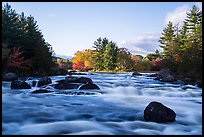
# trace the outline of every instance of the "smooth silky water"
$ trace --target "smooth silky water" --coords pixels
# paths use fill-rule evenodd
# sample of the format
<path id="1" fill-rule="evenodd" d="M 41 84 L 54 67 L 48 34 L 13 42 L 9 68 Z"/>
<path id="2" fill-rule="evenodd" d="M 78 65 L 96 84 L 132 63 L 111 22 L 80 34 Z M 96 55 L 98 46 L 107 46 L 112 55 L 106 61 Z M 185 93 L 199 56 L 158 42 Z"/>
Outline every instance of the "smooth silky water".
<path id="1" fill-rule="evenodd" d="M 131 73 L 114 74 L 102 73 L 91 73 L 94 75 L 85 75 L 93 80 L 93 83 L 97 84 L 101 90 L 55 90 L 51 93 L 32 94 L 31 92 L 38 88 L 33 86 L 32 89 L 10 89 L 11 82 L 2 81 L 2 134 L 5 135 L 9 134 L 52 135 L 82 135 L 86 134 L 97 135 L 101 134 L 106 135 L 171 135 L 202 135 L 202 89 L 191 85 L 184 85 L 178 82 L 168 83 L 157 81 L 152 77 L 146 77 L 151 73 L 142 73 L 142 76 L 131 76 Z M 144 108 L 152 101 L 158 101 L 176 112 L 176 122 L 162 123 L 150 122 L 144 121 L 143 116 Z M 65 76 L 52 76 L 51 78 L 53 82 L 65 78 Z"/>

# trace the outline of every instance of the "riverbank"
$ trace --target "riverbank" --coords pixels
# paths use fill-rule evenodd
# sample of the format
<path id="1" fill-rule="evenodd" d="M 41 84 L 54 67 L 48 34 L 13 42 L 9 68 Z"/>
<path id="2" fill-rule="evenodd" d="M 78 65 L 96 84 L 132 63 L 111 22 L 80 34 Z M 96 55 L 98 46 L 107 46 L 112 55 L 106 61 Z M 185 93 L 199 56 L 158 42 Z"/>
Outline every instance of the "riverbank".
<path id="1" fill-rule="evenodd" d="M 52 76 L 69 75 L 93 75 L 93 73 L 99 73 L 104 74 L 102 73 L 111 74 L 124 74 L 129 73 L 135 76 L 140 75 L 142 75 L 139 73 L 153 73 L 152 77 L 156 77 L 155 80 L 160 80 L 164 82 L 168 82 L 179 81 L 184 82 L 182 83 L 192 85 L 196 85 L 201 88 L 202 88 L 202 82 L 201 80 L 197 80 L 189 78 L 179 77 L 177 75 L 170 73 L 172 72 L 167 72 L 167 74 L 165 74 L 166 72 L 162 74 L 163 75 L 162 78 L 160 74 L 160 76 L 157 75 L 162 71 L 164 70 L 156 71 L 140 71 L 136 72 L 134 71 L 128 72 L 120 71 L 100 71 L 82 72 L 78 72 L 76 71 L 70 72 L 63 70 L 57 70 L 59 71 L 51 72 L 49 73 L 51 74 L 43 74 L 37 73 L 30 75 L 27 74 L 23 75 L 24 74 L 17 75 L 11 72 L 7 73 L 2 73 L 2 80 L 7 81 L 17 80 L 19 77 L 22 80 L 24 80 L 29 77 L 37 77 Z"/>

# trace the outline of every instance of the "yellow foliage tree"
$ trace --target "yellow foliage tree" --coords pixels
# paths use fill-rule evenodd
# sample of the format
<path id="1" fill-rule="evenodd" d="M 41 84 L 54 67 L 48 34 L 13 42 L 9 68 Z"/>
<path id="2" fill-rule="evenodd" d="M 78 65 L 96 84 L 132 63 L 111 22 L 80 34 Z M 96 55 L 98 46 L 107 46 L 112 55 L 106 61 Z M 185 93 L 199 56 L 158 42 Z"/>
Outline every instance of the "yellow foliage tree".
<path id="1" fill-rule="evenodd" d="M 80 71 L 87 71 L 92 69 L 93 67 L 92 57 L 93 51 L 89 49 L 87 49 L 83 51 L 78 51 L 76 52 L 74 57 L 71 59 L 73 63 L 73 66 L 75 66 L 74 70 L 75 69 L 76 69 Z M 77 65 L 79 64 L 79 61 L 81 65 Z M 83 65 L 83 69 L 82 67 Z"/>

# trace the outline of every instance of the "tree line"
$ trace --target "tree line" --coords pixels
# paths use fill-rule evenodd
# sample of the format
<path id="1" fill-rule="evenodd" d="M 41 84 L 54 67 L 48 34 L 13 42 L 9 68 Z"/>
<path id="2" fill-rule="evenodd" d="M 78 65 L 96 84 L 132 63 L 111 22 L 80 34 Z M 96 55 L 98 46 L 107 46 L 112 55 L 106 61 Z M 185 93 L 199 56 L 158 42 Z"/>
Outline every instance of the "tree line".
<path id="1" fill-rule="evenodd" d="M 155 51 L 155 53 L 150 53 L 144 58 L 143 56 L 130 53 L 127 48 L 119 48 L 116 44 L 116 43 L 106 38 L 103 38 L 99 37 L 94 43 L 93 50 L 89 49 L 87 49 L 83 51 L 77 51 L 74 56 L 71 60 L 73 63 L 73 69 L 75 69 L 81 71 L 92 71 L 96 72 L 101 71 L 123 72 L 138 71 L 156 71 L 160 69 L 159 63 L 160 61 L 160 55 L 158 50 Z"/>
<path id="2" fill-rule="evenodd" d="M 26 74 L 33 75 L 45 74 L 46 75 L 54 75 L 63 73 L 66 74 L 68 68 L 81 71 L 110 71 L 119 72 L 142 71 L 158 71 L 163 68 L 169 69 L 180 77 L 187 77 L 202 81 L 202 11 L 194 5 L 191 10 L 187 14 L 187 18 L 183 21 L 183 25 L 180 26 L 169 21 L 168 25 L 163 31 L 159 40 L 160 46 L 163 50 L 160 54 L 158 50 L 153 53 L 148 53 L 145 57 L 131 53 L 125 48 L 119 48 L 116 43 L 106 38 L 102 38 L 100 37 L 93 42 L 93 49 L 87 49 L 83 51 L 77 51 L 71 60 L 54 57 L 54 52 L 51 45 L 44 40 L 42 33 L 37 24 L 37 21 L 31 16 L 25 16 L 23 12 L 19 15 L 16 11 L 12 9 L 10 5 L 6 4 L 2 9 L 2 72 L 13 72 L 24 75 Z"/>

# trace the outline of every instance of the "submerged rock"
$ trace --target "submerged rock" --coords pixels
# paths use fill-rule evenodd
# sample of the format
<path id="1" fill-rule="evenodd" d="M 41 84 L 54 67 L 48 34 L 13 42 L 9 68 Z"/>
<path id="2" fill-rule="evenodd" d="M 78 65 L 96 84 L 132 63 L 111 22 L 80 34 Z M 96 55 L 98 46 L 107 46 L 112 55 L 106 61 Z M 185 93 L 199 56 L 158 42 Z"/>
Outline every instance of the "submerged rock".
<path id="1" fill-rule="evenodd" d="M 93 89 L 99 89 L 97 90 L 101 89 L 95 84 L 93 84 L 89 83 L 89 84 L 82 85 L 79 89 L 80 90 Z"/>
<path id="2" fill-rule="evenodd" d="M 171 109 L 165 106 L 162 103 L 158 102 L 154 102 L 156 101 L 149 103 L 147 107 L 145 108 L 144 113 L 144 119 L 147 121 L 160 122 L 158 123 L 167 122 L 171 122 L 175 121 L 176 115 L 176 113 Z"/>
<path id="3" fill-rule="evenodd" d="M 39 87 L 49 84 L 53 83 L 52 82 L 51 78 L 47 77 L 42 77 L 44 78 L 39 79 L 37 87 Z"/>
<path id="4" fill-rule="evenodd" d="M 8 72 L 10 73 L 6 73 L 3 77 L 3 80 L 6 81 L 13 81 L 18 79 L 17 75 L 11 72 Z"/>
<path id="5" fill-rule="evenodd" d="M 21 81 L 15 80 L 16 81 L 12 81 L 11 84 L 11 89 L 31 89 L 31 86 L 27 83 L 25 81 Z"/>

